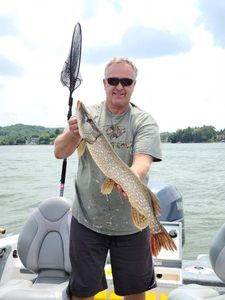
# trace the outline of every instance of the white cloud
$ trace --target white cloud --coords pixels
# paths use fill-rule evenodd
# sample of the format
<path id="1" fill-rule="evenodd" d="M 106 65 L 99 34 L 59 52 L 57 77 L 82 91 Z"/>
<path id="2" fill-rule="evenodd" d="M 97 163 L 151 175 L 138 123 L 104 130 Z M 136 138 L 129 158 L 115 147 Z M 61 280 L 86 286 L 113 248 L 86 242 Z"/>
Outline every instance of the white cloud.
<path id="1" fill-rule="evenodd" d="M 76 0 L 55 1 L 51 0 L 12 0 L 6 1 L 0 0 L 1 9 L 0 18 L 0 24 L 4 21 L 6 31 L 0 30 L 0 57 L 4 60 L 9 60 L 15 68 L 19 66 L 21 71 L 19 75 L 7 74 L 1 68 L 0 79 L 0 126 L 19 123 L 56 127 L 65 125 L 68 106 L 69 90 L 62 86 L 60 80 L 60 73 L 69 51 L 74 26 L 77 21 L 81 23 L 83 36 L 81 70 L 83 81 L 82 85 L 74 92 L 74 100 L 81 99 L 87 104 L 92 104 L 104 100 L 104 94 L 102 82 L 105 62 L 113 56 L 126 51 L 137 64 L 139 71 L 138 80 L 134 94 L 133 101 L 138 105 L 149 111 L 155 118 L 159 124 L 161 131 L 172 131 L 189 126 L 213 125 L 218 129 L 224 129 L 224 103 L 225 90 L 223 82 L 225 75 L 225 61 L 224 48 L 216 42 L 215 38 L 219 39 L 218 23 L 213 26 L 217 19 L 212 17 L 212 13 L 218 11 L 218 0 L 213 1 L 215 9 L 208 10 L 206 5 L 202 8 L 202 0 L 142 0 L 138 1 L 102 0 L 90 1 Z M 157 34 L 154 41 L 150 35 L 151 31 Z M 225 8 L 221 7 L 221 14 L 225 15 Z"/>

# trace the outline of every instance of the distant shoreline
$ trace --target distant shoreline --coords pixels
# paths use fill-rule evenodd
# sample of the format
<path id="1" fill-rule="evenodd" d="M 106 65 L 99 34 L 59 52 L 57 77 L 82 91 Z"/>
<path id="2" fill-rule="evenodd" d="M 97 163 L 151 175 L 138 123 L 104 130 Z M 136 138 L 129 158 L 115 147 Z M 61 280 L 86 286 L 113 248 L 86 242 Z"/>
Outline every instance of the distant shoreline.
<path id="1" fill-rule="evenodd" d="M 0 145 L 49 145 L 53 144 L 55 139 L 59 134 L 63 132 L 64 128 L 49 128 L 41 126 L 19 124 L 11 125 L 10 126 L 0 127 Z M 161 141 L 164 143 L 200 143 L 225 142 L 225 130 L 216 131 L 214 126 L 209 125 L 205 125 L 201 127 L 188 127 L 185 129 L 179 129 L 175 132 L 164 132 L 160 133 Z"/>

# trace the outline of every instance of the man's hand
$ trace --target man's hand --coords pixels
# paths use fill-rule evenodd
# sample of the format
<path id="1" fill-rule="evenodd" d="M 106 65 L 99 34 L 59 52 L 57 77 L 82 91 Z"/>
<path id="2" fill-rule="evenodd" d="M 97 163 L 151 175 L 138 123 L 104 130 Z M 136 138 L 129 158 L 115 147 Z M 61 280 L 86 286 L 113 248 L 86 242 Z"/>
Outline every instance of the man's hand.
<path id="1" fill-rule="evenodd" d="M 69 121 L 68 119 L 69 131 L 74 135 L 79 135 L 79 132 L 77 118 L 73 116 L 71 117 L 70 117 Z"/>
<path id="2" fill-rule="evenodd" d="M 121 194 L 122 194 L 123 198 L 128 201 L 129 200 L 127 195 L 123 190 L 121 186 L 115 183 L 114 185 L 117 191 Z"/>
<path id="3" fill-rule="evenodd" d="M 135 154 L 133 159 L 133 163 L 130 169 L 141 181 L 143 180 L 149 170 L 151 164 L 153 160 L 153 159 L 151 156 L 143 154 Z M 114 185 L 117 191 L 122 195 L 125 200 L 129 201 L 128 196 L 121 186 L 115 183 L 114 184 Z"/>
<path id="4" fill-rule="evenodd" d="M 79 144 L 81 140 L 80 133 L 79 135 L 78 125 L 76 117 L 72 116 L 68 121 L 68 126 L 66 130 L 55 139 L 54 143 L 55 147 L 54 151 L 56 159 L 64 159 L 70 156 L 75 150 Z"/>

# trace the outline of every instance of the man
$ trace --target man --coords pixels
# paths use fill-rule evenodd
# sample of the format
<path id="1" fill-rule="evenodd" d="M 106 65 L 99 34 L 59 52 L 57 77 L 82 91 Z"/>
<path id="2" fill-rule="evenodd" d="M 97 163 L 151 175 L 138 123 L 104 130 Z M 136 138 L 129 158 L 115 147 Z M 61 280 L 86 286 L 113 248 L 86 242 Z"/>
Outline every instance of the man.
<path id="1" fill-rule="evenodd" d="M 104 175 L 98 168 L 91 157 L 87 149 L 83 156 L 79 159 L 79 163 L 75 186 L 76 194 L 72 209 L 73 217 L 71 222 L 70 243 L 70 254 L 72 269 L 70 282 L 68 290 L 72 300 L 93 300 L 96 293 L 107 288 L 104 267 L 108 251 L 110 255 L 115 293 L 122 296 L 127 300 L 144 300 L 146 291 L 156 286 L 152 257 L 149 242 L 149 227 L 141 231 L 133 225 L 130 212 L 131 207 L 127 198 L 121 187 L 117 185 L 109 196 L 101 194 L 100 187 L 104 179 Z M 89 107 L 89 111 L 117 153 L 140 179 L 147 183 L 149 170 L 152 162 L 161 160 L 160 139 L 158 127 L 154 120 L 150 115 L 133 105 L 130 101 L 136 83 L 137 67 L 127 58 L 115 58 L 105 66 L 105 77 L 103 81 L 106 96 L 106 100 L 98 105 Z M 55 139 L 55 156 L 60 159 L 68 157 L 75 151 L 81 140 L 79 133 L 76 117 L 70 117 L 68 129 Z"/>

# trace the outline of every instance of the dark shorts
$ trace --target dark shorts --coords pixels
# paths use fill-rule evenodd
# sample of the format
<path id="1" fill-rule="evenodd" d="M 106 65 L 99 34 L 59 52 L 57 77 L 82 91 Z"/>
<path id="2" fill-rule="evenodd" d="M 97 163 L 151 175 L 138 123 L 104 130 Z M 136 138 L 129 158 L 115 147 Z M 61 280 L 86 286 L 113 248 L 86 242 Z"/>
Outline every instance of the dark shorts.
<path id="1" fill-rule="evenodd" d="M 155 277 L 151 253 L 149 243 L 149 228 L 135 234 L 119 236 L 111 236 L 97 233 L 78 223 L 74 216 L 71 221 L 70 244 L 70 255 L 72 270 L 68 290 L 68 294 L 80 297 L 90 297 L 107 288 L 107 283 L 105 275 L 104 268 L 108 252 L 109 250 L 115 293 L 122 296 L 145 292 L 150 289 L 156 287 Z"/>

